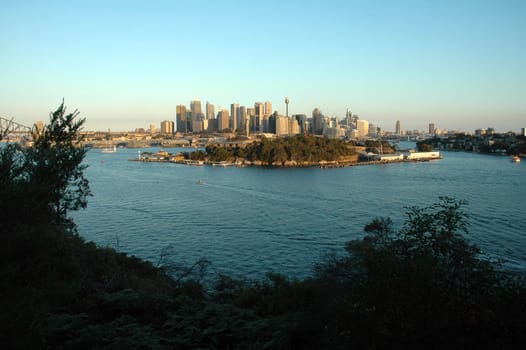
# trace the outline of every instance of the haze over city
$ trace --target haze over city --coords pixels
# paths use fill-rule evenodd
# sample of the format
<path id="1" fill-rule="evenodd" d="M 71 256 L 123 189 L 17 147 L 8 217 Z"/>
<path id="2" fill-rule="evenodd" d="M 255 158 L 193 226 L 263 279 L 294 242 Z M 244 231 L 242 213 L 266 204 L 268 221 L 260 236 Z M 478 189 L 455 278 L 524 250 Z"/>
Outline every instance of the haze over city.
<path id="1" fill-rule="evenodd" d="M 426 129 L 430 121 L 443 129 L 473 130 L 480 127 L 493 127 L 498 131 L 519 131 L 526 123 L 526 45 L 526 1 L 335 1 L 321 2 L 289 1 L 244 2 L 240 1 L 152 1 L 94 1 L 88 2 L 48 1 L 3 1 L 0 13 L 0 37 L 2 77 L 0 87 L 0 116 L 28 125 L 43 119 L 64 99 L 70 109 L 78 108 L 87 120 L 85 128 L 91 130 L 131 130 L 167 119 L 175 120 L 176 106 L 198 99 L 229 109 L 231 102 L 249 106 L 258 101 L 271 101 L 275 110 L 285 114 L 284 96 L 290 96 L 289 114 L 309 114 L 317 107 L 326 115 L 343 118 L 347 109 L 387 130 L 394 130 L 395 120 L 402 120 L 405 129 Z"/>

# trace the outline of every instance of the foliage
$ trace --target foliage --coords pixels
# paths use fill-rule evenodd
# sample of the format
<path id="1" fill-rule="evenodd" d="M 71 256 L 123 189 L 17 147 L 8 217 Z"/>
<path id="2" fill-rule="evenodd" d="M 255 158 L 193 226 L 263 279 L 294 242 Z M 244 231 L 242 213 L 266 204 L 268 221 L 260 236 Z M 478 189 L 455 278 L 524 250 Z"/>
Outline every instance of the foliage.
<path id="1" fill-rule="evenodd" d="M 515 310 L 513 305 L 525 305 L 524 283 L 497 269 L 496 264 L 482 256 L 478 248 L 467 241 L 462 235 L 467 232 L 467 218 L 461 208 L 464 203 L 443 197 L 439 203 L 426 208 L 411 207 L 407 213 L 407 222 L 401 230 L 394 230 L 391 220 L 377 219 L 365 227 L 368 234 L 362 239 L 349 242 L 346 247 L 349 255 L 321 264 L 317 270 L 319 278 L 337 286 L 334 290 L 340 290 L 334 307 L 341 310 L 330 323 L 336 332 L 350 335 L 362 334 L 366 336 L 338 340 L 361 347 L 407 347 L 464 348 L 509 346 L 518 339 L 522 339 L 526 326 L 524 317 Z"/>
<path id="2" fill-rule="evenodd" d="M 86 207 L 87 199 L 90 194 L 89 185 L 83 173 L 86 166 L 81 164 L 87 150 L 78 146 L 77 139 L 78 133 L 81 129 L 84 119 L 78 119 L 78 111 L 66 115 L 66 108 L 63 102 L 56 111 L 50 114 L 50 122 L 46 126 L 42 134 L 36 136 L 34 147 L 24 148 L 17 144 L 8 144 L 0 150 L 0 210 L 4 215 L 3 226 L 8 227 L 21 223 L 33 222 L 44 223 L 50 221 L 63 224 L 67 223 L 72 224 L 68 217 L 68 212 Z"/>
<path id="3" fill-rule="evenodd" d="M 433 150 L 433 146 L 431 143 L 424 141 L 420 141 L 416 144 L 418 152 L 430 152 Z"/>
<path id="4" fill-rule="evenodd" d="M 251 161 L 259 161 L 267 165 L 282 165 L 287 161 L 294 161 L 300 164 L 308 164 L 317 163 L 320 161 L 334 161 L 341 160 L 343 157 L 355 155 L 354 147 L 342 140 L 336 140 L 310 136 L 292 136 L 294 137 L 279 138 L 272 140 L 264 138 L 260 141 L 252 143 L 242 147 L 238 146 L 230 148 L 219 146 L 208 146 L 205 150 L 210 161 L 231 161 L 237 158 L 242 158 Z"/>
<path id="5" fill-rule="evenodd" d="M 73 137 L 81 124 L 74 123 L 75 113 L 66 116 L 62 105 L 52 116 L 52 122 L 33 150 L 7 145 L 0 152 L 2 222 L 0 240 L 0 336 L 3 348 L 14 349 L 43 348 L 56 349 L 187 349 L 191 348 L 232 349 L 463 348 L 509 348 L 526 341 L 526 287 L 524 281 L 502 270 L 464 237 L 468 230 L 467 217 L 463 210 L 464 202 L 443 197 L 439 203 L 424 208 L 409 207 L 404 227 L 396 230 L 389 218 L 377 218 L 365 227 L 365 238 L 347 242 L 345 255 L 329 255 L 325 262 L 317 266 L 315 276 L 301 280 L 291 279 L 277 273 L 269 273 L 262 281 L 249 281 L 220 275 L 214 287 L 208 289 L 201 281 L 209 262 L 204 258 L 189 266 L 178 264 L 170 247 L 162 253 L 157 267 L 137 258 L 86 242 L 72 231 L 66 212 L 83 207 L 89 192 L 80 161 L 85 151 L 74 146 Z M 282 153 L 295 159 L 323 156 L 324 150 L 315 150 L 325 140 L 316 138 L 294 139 L 289 142 L 304 145 L 296 148 L 285 142 L 281 142 L 282 149 L 266 139 L 253 145 L 254 149 L 244 149 L 248 158 L 260 152 L 273 161 Z M 336 149 L 347 146 L 336 143 L 327 147 Z M 319 155 L 301 153 L 310 148 Z"/>

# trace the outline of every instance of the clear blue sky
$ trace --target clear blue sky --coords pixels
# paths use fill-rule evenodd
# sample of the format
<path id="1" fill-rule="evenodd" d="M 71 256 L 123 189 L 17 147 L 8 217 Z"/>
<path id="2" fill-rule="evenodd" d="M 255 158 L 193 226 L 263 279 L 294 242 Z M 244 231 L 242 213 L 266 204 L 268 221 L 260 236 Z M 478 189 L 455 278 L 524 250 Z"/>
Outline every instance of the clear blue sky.
<path id="1" fill-rule="evenodd" d="M 0 115 L 27 124 L 47 119 L 48 113 L 59 105 L 63 97 L 70 110 L 78 109 L 87 120 L 86 130 L 131 130 L 167 119 L 175 119 L 175 106 L 197 98 L 227 108 L 234 102 L 249 106 L 258 101 L 271 101 L 275 110 L 285 113 L 284 97 L 290 97 L 290 114 L 303 113 L 310 115 L 316 106 L 326 115 L 343 117 L 347 109 L 386 130 L 394 130 L 395 120 L 400 120 L 404 129 L 425 130 L 431 121 L 441 128 L 471 130 L 480 127 L 494 127 L 499 131 L 518 130 L 526 125 L 526 0 L 390 1 L 363 0 L 281 1 L 48 1 L 1 0 L 0 5 Z"/>

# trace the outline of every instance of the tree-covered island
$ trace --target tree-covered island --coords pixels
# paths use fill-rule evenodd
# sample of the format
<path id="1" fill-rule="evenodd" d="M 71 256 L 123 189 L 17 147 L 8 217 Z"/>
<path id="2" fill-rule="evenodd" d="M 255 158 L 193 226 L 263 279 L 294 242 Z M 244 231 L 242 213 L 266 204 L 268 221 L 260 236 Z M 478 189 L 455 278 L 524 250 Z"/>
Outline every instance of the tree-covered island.
<path id="1" fill-rule="evenodd" d="M 357 163 L 360 158 L 360 153 L 371 151 L 379 153 L 391 153 L 395 151 L 387 141 L 367 141 L 359 146 L 355 142 L 338 139 L 330 139 L 312 136 L 294 136 L 292 137 L 283 137 L 272 139 L 263 138 L 250 143 L 244 142 L 224 144 L 213 144 L 206 146 L 205 151 L 200 150 L 184 153 L 184 159 L 204 161 L 210 163 L 226 162 L 230 164 L 282 167 L 305 167 L 329 164 L 345 166 Z"/>

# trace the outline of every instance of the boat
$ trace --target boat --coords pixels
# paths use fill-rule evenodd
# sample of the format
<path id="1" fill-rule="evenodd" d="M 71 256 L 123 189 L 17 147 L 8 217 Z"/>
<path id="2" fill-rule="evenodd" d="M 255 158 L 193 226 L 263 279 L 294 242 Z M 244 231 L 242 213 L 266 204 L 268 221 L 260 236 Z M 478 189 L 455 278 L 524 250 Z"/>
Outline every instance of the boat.
<path id="1" fill-rule="evenodd" d="M 513 162 L 517 163 L 521 161 L 520 157 L 517 155 L 513 155 L 512 157 L 511 155 L 510 161 Z"/>
<path id="2" fill-rule="evenodd" d="M 114 147 L 104 148 L 103 148 L 101 152 L 104 153 L 116 153 L 117 151 L 117 150 L 116 146 L 112 146 Z"/>

